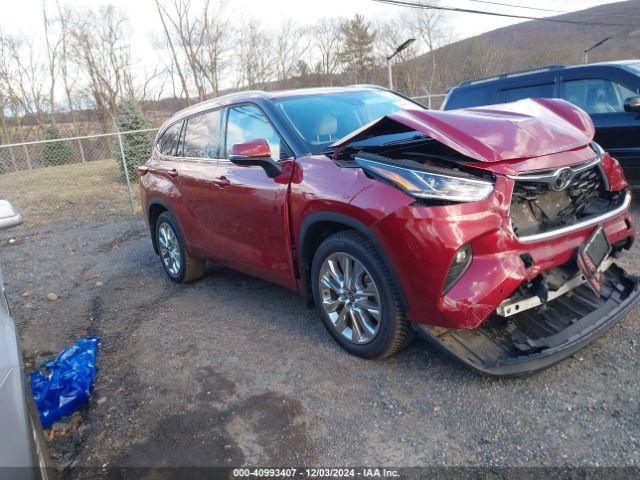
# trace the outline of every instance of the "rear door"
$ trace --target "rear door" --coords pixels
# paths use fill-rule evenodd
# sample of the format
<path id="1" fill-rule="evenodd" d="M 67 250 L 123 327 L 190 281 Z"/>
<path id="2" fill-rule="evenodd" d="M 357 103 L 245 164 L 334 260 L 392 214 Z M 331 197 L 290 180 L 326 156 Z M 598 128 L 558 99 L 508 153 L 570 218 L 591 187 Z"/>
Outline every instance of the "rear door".
<path id="1" fill-rule="evenodd" d="M 292 153 L 268 117 L 256 104 L 245 104 L 231 107 L 227 111 L 225 149 L 224 158 L 220 160 L 220 178 L 226 185 L 217 191 L 212 207 L 216 233 L 219 237 L 226 263 L 239 270 L 294 289 L 296 285 L 293 269 L 288 217 L 288 190 L 293 164 Z M 283 165 L 283 175 L 270 179 L 262 168 L 254 166 L 237 166 L 228 160 L 233 145 L 255 139 L 265 139 L 269 143 L 273 159 Z"/>
<path id="2" fill-rule="evenodd" d="M 225 187 L 220 182 L 219 177 L 221 176 L 219 162 L 222 152 L 222 110 L 218 109 L 199 113 L 186 119 L 177 153 L 179 160 L 177 181 L 181 192 L 183 205 L 189 218 L 183 228 L 192 231 L 191 240 L 202 250 L 202 254 L 208 258 L 216 259 L 220 258 L 221 245 L 214 216 L 216 196 L 220 189 Z"/>
<path id="3" fill-rule="evenodd" d="M 579 72 L 572 74 L 563 75 L 560 85 L 559 96 L 575 104 L 590 114 L 596 128 L 596 135 L 595 140 L 620 161 L 628 178 L 636 185 L 640 183 L 640 114 L 624 111 L 624 103 L 627 98 L 639 95 L 640 80 L 632 75 L 626 75 L 625 71 L 617 74 L 610 69 L 606 75 L 601 74 L 589 75 Z"/>
<path id="4" fill-rule="evenodd" d="M 153 171 L 162 179 L 155 187 L 159 195 L 168 202 L 172 211 L 177 217 L 192 253 L 200 254 L 210 248 L 207 236 L 203 235 L 198 223 L 193 221 L 193 217 L 185 202 L 185 181 L 189 167 L 180 156 L 181 146 L 181 139 L 184 133 L 184 121 L 180 120 L 167 128 L 158 141 L 154 157 L 157 161 L 153 164 Z"/>

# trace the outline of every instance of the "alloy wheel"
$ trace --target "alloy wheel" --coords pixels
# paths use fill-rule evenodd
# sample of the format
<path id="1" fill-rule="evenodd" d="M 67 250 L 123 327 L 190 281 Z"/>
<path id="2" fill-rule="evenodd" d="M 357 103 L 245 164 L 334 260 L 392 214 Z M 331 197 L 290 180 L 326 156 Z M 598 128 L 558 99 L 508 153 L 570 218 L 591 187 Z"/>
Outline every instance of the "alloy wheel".
<path id="1" fill-rule="evenodd" d="M 181 268 L 182 262 L 179 244 L 175 233 L 172 227 L 167 223 L 162 223 L 159 228 L 158 233 L 158 244 L 163 264 L 169 274 L 175 277 L 179 274 Z"/>
<path id="2" fill-rule="evenodd" d="M 329 318 L 333 327 L 340 335 L 355 344 L 365 344 L 371 342 L 375 337 L 380 329 L 382 314 L 380 295 L 371 275 L 363 264 L 357 259 L 347 253 L 337 252 L 330 255 L 324 260 L 319 273 L 319 289 L 322 303 L 322 307 Z"/>

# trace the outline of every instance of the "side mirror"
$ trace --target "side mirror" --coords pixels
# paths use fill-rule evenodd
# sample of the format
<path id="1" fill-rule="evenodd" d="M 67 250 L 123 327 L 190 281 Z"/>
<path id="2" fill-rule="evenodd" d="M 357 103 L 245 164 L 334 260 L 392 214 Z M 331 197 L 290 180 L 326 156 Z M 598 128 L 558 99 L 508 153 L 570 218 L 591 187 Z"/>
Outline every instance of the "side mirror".
<path id="1" fill-rule="evenodd" d="M 625 111 L 630 112 L 640 112 L 640 96 L 635 96 L 637 97 L 631 97 L 625 100 L 624 107 Z"/>
<path id="2" fill-rule="evenodd" d="M 0 200 L 0 230 L 11 228 L 22 224 L 22 217 L 19 215 L 11 204 L 11 203 L 5 200 Z"/>
<path id="3" fill-rule="evenodd" d="M 281 173 L 282 169 L 280 165 L 271 159 L 271 152 L 268 142 L 264 139 L 258 139 L 232 145 L 232 152 L 229 158 L 231 162 L 237 165 L 248 166 L 259 166 L 264 169 L 268 177 L 275 178 Z"/>

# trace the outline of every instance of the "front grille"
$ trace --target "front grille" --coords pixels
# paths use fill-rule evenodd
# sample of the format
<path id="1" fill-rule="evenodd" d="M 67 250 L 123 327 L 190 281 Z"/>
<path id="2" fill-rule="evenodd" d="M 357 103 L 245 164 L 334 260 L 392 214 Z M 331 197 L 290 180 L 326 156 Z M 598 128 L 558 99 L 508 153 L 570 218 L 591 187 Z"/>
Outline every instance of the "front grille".
<path id="1" fill-rule="evenodd" d="M 573 177 L 567 185 L 560 189 L 554 177 L 554 171 L 512 177 L 515 181 L 511 204 L 511 225 L 516 236 L 521 237 L 549 232 L 559 228 L 563 228 L 602 214 L 620 205 L 624 199 L 623 191 L 615 193 L 607 191 L 606 178 L 599 163 L 592 163 L 581 166 L 573 167 L 572 173 Z"/>

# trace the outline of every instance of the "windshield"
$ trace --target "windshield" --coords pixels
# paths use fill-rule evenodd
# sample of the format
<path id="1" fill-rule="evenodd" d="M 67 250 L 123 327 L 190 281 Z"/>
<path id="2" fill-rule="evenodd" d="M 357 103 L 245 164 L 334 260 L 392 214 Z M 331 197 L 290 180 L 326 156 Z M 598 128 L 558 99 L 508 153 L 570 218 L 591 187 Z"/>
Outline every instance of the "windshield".
<path id="1" fill-rule="evenodd" d="M 402 109 L 413 108 L 420 108 L 418 105 L 390 92 L 382 91 L 360 91 L 285 98 L 276 101 L 277 106 L 291 124 L 296 132 L 307 144 L 310 152 L 319 153 L 326 150 L 330 145 L 363 126 L 386 115 Z"/>

